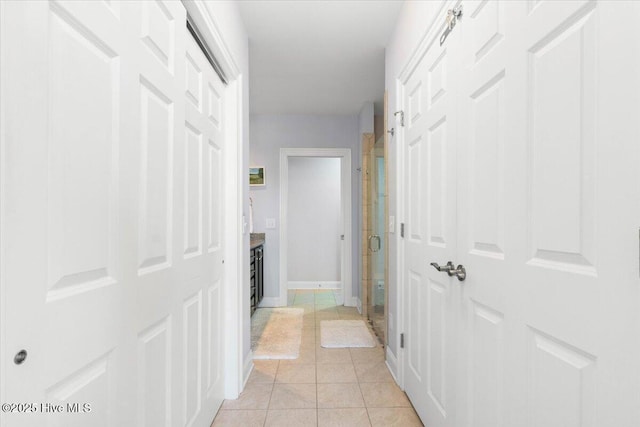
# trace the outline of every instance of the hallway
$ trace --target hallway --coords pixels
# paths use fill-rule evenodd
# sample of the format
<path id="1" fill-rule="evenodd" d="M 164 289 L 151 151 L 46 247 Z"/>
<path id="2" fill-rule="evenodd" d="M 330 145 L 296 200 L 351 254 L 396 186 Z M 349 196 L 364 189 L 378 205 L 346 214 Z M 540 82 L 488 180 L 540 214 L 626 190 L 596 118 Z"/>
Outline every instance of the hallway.
<path id="1" fill-rule="evenodd" d="M 321 320 L 362 319 L 356 308 L 337 306 L 333 292 L 326 290 L 300 290 L 288 292 L 289 306 L 305 309 L 300 356 L 296 360 L 254 360 L 254 369 L 243 392 L 237 400 L 225 400 L 212 426 L 216 427 L 229 426 L 399 426 L 407 427 L 422 425 L 405 395 L 395 383 L 384 361 L 384 352 L 381 346 L 375 348 L 325 349 L 320 346 L 320 324 Z"/>
<path id="2" fill-rule="evenodd" d="M 639 0 L 420 0 L 311 1 L 227 0 L 0 0 L 0 381 L 0 426 L 128 427 L 299 426 L 558 427 L 640 427 L 640 119 L 640 25 Z M 352 319 L 356 324 L 370 348 L 322 348 L 321 322 Z M 351 334 L 324 329 L 322 344 L 334 347 L 327 335 L 352 338 Z M 379 333 L 380 344 L 372 343 L 362 320 Z M 275 317 L 279 326 L 259 329 Z"/>

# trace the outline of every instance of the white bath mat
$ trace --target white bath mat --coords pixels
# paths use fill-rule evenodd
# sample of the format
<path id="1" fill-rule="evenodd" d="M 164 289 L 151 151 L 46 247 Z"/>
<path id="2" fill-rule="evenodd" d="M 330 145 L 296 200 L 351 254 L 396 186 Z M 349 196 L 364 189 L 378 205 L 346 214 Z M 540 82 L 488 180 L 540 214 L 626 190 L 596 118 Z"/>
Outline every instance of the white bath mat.
<path id="1" fill-rule="evenodd" d="M 298 308 L 259 308 L 255 312 L 251 320 L 252 325 L 251 330 L 251 337 L 252 347 L 254 354 L 254 359 L 294 359 L 299 356 L 302 332 L 303 319 L 304 309 Z"/>
<path id="2" fill-rule="evenodd" d="M 375 347 L 377 343 L 363 320 L 330 320 L 328 321 L 321 321 L 321 346 L 325 348 L 360 347 Z"/>

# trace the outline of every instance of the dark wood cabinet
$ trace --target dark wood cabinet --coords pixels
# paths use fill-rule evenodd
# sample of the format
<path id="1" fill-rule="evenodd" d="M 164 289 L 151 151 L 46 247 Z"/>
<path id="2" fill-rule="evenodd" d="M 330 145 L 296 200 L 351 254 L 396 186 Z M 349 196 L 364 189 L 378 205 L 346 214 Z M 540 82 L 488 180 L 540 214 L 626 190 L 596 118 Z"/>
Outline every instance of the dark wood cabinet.
<path id="1" fill-rule="evenodd" d="M 250 256 L 250 298 L 251 314 L 252 316 L 261 301 L 264 294 L 263 266 L 264 250 L 264 245 L 259 245 L 251 249 Z"/>

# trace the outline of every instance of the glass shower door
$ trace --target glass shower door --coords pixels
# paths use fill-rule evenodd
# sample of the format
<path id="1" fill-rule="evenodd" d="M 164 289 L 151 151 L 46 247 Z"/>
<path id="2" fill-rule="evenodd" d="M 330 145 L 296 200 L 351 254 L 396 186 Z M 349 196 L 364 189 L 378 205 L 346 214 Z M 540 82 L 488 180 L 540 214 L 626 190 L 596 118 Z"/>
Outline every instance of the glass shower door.
<path id="1" fill-rule="evenodd" d="M 367 206 L 368 251 L 369 255 L 367 276 L 367 314 L 374 331 L 382 343 L 386 343 L 386 290 L 385 275 L 386 255 L 385 251 L 386 245 L 385 222 L 386 196 L 385 143 L 385 139 L 382 135 L 374 144 L 370 145 L 367 161 L 367 189 L 369 202 Z"/>

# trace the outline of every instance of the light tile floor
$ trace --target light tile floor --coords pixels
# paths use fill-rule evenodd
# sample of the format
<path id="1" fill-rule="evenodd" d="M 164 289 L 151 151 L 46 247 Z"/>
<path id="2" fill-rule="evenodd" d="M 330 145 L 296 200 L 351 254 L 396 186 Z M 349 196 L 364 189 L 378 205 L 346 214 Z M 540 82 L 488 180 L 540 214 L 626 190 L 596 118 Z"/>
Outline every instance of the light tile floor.
<path id="1" fill-rule="evenodd" d="M 288 427 L 307 426 L 327 427 L 332 426 L 356 427 L 363 426 L 396 426 L 407 427 L 423 426 L 405 394 L 397 387 L 384 361 L 384 352 L 381 346 L 373 348 L 324 349 L 320 345 L 320 324 L 321 320 L 362 319 L 355 308 L 336 306 L 334 294 L 330 291 L 301 290 L 289 292 L 289 305 L 305 309 L 300 357 L 294 360 L 254 360 L 254 369 L 243 392 L 237 400 L 225 400 L 211 427 L 284 426 Z"/>

